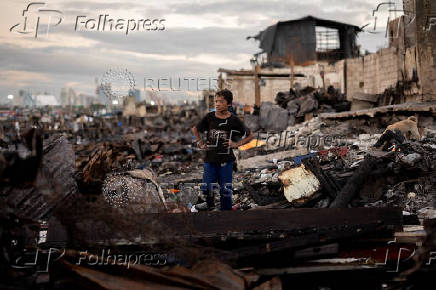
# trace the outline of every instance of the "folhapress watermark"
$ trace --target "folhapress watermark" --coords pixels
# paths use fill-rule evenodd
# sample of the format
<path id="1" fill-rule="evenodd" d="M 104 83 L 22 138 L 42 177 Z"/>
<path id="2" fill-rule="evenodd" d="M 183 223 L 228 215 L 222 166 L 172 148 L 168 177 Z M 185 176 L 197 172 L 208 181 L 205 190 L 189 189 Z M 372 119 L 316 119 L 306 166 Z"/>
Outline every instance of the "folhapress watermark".
<path id="1" fill-rule="evenodd" d="M 261 145 L 264 141 L 265 146 L 265 150 L 276 150 L 280 148 L 282 150 L 289 150 L 302 149 L 306 148 L 308 151 L 319 150 L 319 148 L 328 147 L 340 147 L 348 145 L 351 143 L 345 136 L 337 135 L 319 135 L 315 134 L 311 135 L 302 135 L 296 134 L 291 131 L 284 131 L 278 133 L 268 132 L 264 133 L 260 132 L 257 133 L 257 140 Z"/>
<path id="2" fill-rule="evenodd" d="M 381 27 L 380 24 L 381 22 L 385 28 L 385 38 L 395 39 L 399 38 L 401 30 L 410 25 L 417 22 L 416 21 L 417 16 L 415 11 L 405 10 L 403 3 L 403 1 L 397 0 L 393 0 L 389 1 L 381 2 L 372 10 L 373 26 L 367 31 L 371 33 L 378 33 L 378 28 Z M 423 28 L 424 31 L 431 31 L 432 28 L 436 26 L 436 15 L 430 14 L 432 15 L 424 15 L 426 21 Z M 403 18 L 395 23 L 391 21 L 401 16 L 403 16 Z M 395 25 L 398 27 L 392 31 L 390 31 L 390 25 Z"/>
<path id="3" fill-rule="evenodd" d="M 74 26 L 71 27 L 73 31 L 99 31 L 103 32 L 112 31 L 121 32 L 128 36 L 130 33 L 144 31 L 162 31 L 166 29 L 165 25 L 166 19 L 162 18 L 149 17 L 145 18 L 124 18 L 114 17 L 108 14 L 98 14 L 100 15 L 90 17 L 86 15 L 78 15 L 74 17 Z M 23 18 L 21 22 L 10 27 L 10 32 L 27 35 L 32 35 L 35 39 L 44 34 L 48 36 L 50 31 L 55 27 L 60 25 L 66 17 L 62 11 L 58 9 L 48 9 L 46 2 L 30 2 L 21 13 Z"/>
<path id="4" fill-rule="evenodd" d="M 85 251 L 80 252 L 80 256 L 77 261 L 75 265 L 97 266 L 118 265 L 126 266 L 128 270 L 131 265 L 135 265 L 158 266 L 163 266 L 167 264 L 167 258 L 166 254 L 146 253 L 135 253 L 123 254 L 111 252 L 111 249 L 102 249 L 100 254 L 92 254 Z"/>
<path id="5" fill-rule="evenodd" d="M 97 253 L 88 251 L 88 250 L 79 251 L 79 256 L 71 256 L 67 258 L 76 265 L 93 266 L 109 266 L 113 265 L 124 266 L 128 269 L 133 265 L 160 266 L 166 265 L 168 259 L 167 254 L 159 253 L 142 252 L 120 253 L 111 249 L 101 249 L 101 251 Z M 66 257 L 66 249 L 62 248 L 49 248 L 47 249 L 38 249 L 34 252 L 23 255 L 18 257 L 12 261 L 11 267 L 15 269 L 32 269 L 37 271 L 35 272 L 45 273 L 49 272 L 50 268 L 54 262 L 62 258 Z"/>
<path id="6" fill-rule="evenodd" d="M 429 31 L 434 27 L 436 27 L 436 15 L 432 16 L 427 16 L 426 24 L 425 25 L 424 30 Z"/>
<path id="7" fill-rule="evenodd" d="M 22 12 L 23 22 L 14 25 L 10 28 L 10 32 L 13 32 L 21 34 L 32 34 L 36 39 L 40 33 L 43 28 L 42 32 L 48 36 L 51 27 L 58 26 L 62 21 L 64 16 L 62 12 L 58 10 L 50 9 L 45 8 L 46 4 L 43 2 L 31 2 Z M 42 27 L 45 26 L 45 29 Z"/>
<path id="8" fill-rule="evenodd" d="M 408 11 L 404 10 L 402 1 L 396 0 L 389 1 L 381 2 L 372 10 L 373 26 L 368 32 L 373 33 L 379 33 L 378 28 L 381 22 L 385 29 L 385 38 L 396 39 L 400 37 L 400 32 L 402 24 L 406 27 L 415 22 L 416 18 L 416 14 L 412 11 Z M 398 21 L 397 26 L 396 33 L 389 33 L 389 28 L 391 21 L 397 18 L 402 15 L 405 16 L 402 21 Z"/>
<path id="9" fill-rule="evenodd" d="M 376 265 L 386 267 L 387 271 L 390 272 L 397 273 L 403 270 L 404 264 L 405 263 L 413 259 L 417 252 L 417 247 L 404 247 L 400 245 L 395 237 L 395 239 L 387 243 L 387 247 L 385 251 L 385 260 L 381 263 L 376 263 Z M 429 251 L 424 258 L 423 266 L 431 266 L 436 260 L 436 251 Z"/>
<path id="10" fill-rule="evenodd" d="M 74 30 L 77 31 L 123 31 L 127 36 L 130 32 L 137 31 L 160 31 L 165 30 L 165 19 L 126 19 L 122 18 L 116 19 L 112 18 L 108 13 L 104 15 L 99 15 L 98 17 L 90 18 L 86 16 L 77 16 L 76 18 Z"/>
<path id="11" fill-rule="evenodd" d="M 36 269 L 37 272 L 48 272 L 51 264 L 52 263 L 60 259 L 65 255 L 66 251 L 65 249 L 51 248 L 44 250 L 38 248 L 34 254 L 30 255 L 28 254 L 19 256 L 12 261 L 11 267 L 15 269 Z"/>

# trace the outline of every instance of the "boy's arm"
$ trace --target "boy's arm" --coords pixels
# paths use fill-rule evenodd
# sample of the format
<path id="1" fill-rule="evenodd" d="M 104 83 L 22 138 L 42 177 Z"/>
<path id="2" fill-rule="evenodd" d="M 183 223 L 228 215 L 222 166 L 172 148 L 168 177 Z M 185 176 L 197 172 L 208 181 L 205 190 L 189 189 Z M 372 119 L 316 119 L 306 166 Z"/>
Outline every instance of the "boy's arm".
<path id="1" fill-rule="evenodd" d="M 196 139 L 195 142 L 197 142 L 201 140 L 200 137 L 200 135 L 196 126 L 195 126 L 191 128 L 192 132 Z"/>
<path id="2" fill-rule="evenodd" d="M 232 140 L 229 140 L 229 147 L 232 148 L 237 148 L 244 145 L 248 143 L 254 138 L 254 135 L 251 131 L 250 134 L 248 136 L 241 140 L 237 142 L 233 142 Z"/>
<path id="3" fill-rule="evenodd" d="M 206 147 L 206 143 L 205 145 L 201 139 L 200 134 L 196 126 L 195 126 L 191 129 L 196 139 L 195 141 L 200 149 L 205 149 Z"/>
<path id="4" fill-rule="evenodd" d="M 228 147 L 233 148 L 237 148 L 246 144 L 250 142 L 254 137 L 254 135 L 245 125 L 239 118 L 236 118 L 236 128 L 234 128 L 240 132 L 244 132 L 244 135 L 246 135 L 246 137 L 237 142 L 232 142 L 234 141 L 230 140 L 227 142 Z"/>

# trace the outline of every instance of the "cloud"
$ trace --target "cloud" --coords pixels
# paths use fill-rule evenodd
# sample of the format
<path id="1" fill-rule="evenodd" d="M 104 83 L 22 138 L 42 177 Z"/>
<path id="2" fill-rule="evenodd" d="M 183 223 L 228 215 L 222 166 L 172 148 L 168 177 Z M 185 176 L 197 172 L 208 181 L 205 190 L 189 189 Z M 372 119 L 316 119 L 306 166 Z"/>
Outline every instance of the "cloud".
<path id="1" fill-rule="evenodd" d="M 97 45 L 98 42 L 91 38 L 83 37 L 73 34 L 58 34 L 53 33 L 48 35 L 48 37 L 43 37 L 36 39 L 32 36 L 28 36 L 24 37 L 19 35 L 15 35 L 12 37 L 0 37 L 0 43 L 3 45 L 11 45 L 19 47 L 28 49 L 41 48 L 56 47 L 65 48 L 89 48 Z"/>
<path id="2" fill-rule="evenodd" d="M 201 29 L 189 28 L 170 28 L 164 31 L 136 31 L 127 36 L 123 33 L 111 32 L 94 33 L 90 32 L 80 32 L 81 37 L 88 37 L 103 44 L 107 48 L 122 49 L 136 52 L 158 54 L 178 54 L 193 55 L 205 53 L 225 54 L 242 53 L 253 53 L 258 50 L 257 45 L 254 41 L 246 41 L 246 36 L 256 33 L 257 29 L 248 30 L 236 28 L 209 27 Z"/>
<path id="3" fill-rule="evenodd" d="M 308 0 L 304 1 L 290 0 L 241 0 L 237 1 L 223 0 L 200 1 L 188 0 L 145 1 L 139 0 L 124 2 L 117 0 L 107 0 L 75 1 L 67 0 L 47 1 L 49 8 L 62 10 L 64 17 L 63 22 L 51 30 L 48 38 L 32 39 L 8 32 L 11 26 L 22 21 L 21 13 L 27 3 L 13 0 L 2 0 L 1 4 L 2 17 L 0 17 L 0 68 L 0 94 L 15 93 L 23 86 L 47 90 L 58 96 L 61 87 L 71 86 L 80 91 L 91 94 L 95 91 L 95 78 L 99 78 L 110 68 L 123 67 L 132 72 L 137 79 L 138 87 L 142 89 L 142 81 L 144 77 L 215 77 L 219 67 L 235 69 L 248 68 L 251 55 L 259 51 L 258 43 L 252 40 L 246 41 L 246 36 L 253 35 L 278 21 L 300 18 L 310 14 L 317 17 L 335 20 L 361 26 L 372 21 L 372 11 L 380 1 L 372 0 Z M 130 17 L 135 19 L 153 17 L 166 19 L 164 31 L 134 31 L 127 36 L 121 32 L 74 31 L 75 16 L 84 15 L 90 18 L 97 18 L 101 14 L 109 14 L 114 18 Z M 360 34 L 359 41 L 363 46 L 373 51 L 386 42 L 382 35 Z"/>
<path id="4" fill-rule="evenodd" d="M 50 83 L 53 79 L 46 74 L 33 72 L 14 70 L 0 70 L 0 86 L 5 86 L 10 85 L 12 81 L 16 85 L 23 86 L 27 86 L 34 82 Z"/>

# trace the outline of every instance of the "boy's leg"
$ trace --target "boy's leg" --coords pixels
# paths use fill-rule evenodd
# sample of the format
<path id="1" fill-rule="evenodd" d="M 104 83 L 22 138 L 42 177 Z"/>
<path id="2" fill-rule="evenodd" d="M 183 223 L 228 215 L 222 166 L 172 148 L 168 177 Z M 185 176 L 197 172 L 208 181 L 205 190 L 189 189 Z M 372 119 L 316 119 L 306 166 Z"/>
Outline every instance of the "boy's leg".
<path id="1" fill-rule="evenodd" d="M 203 179 L 201 189 L 206 197 L 207 204 L 209 208 L 213 207 L 215 206 L 214 201 L 214 185 L 217 181 L 217 173 L 216 166 L 214 166 L 214 164 L 205 162 L 204 164 Z"/>
<path id="2" fill-rule="evenodd" d="M 233 165 L 233 161 L 228 162 L 224 165 L 219 167 L 218 172 L 218 182 L 220 186 L 220 209 L 223 210 L 232 210 L 232 183 Z"/>

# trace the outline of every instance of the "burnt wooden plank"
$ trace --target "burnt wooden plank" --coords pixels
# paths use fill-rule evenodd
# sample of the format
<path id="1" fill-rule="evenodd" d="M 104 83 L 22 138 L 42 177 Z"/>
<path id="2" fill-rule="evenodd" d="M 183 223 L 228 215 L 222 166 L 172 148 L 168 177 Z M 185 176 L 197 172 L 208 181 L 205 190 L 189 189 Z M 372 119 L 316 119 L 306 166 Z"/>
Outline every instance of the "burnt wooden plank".
<path id="1" fill-rule="evenodd" d="M 296 234 L 301 235 L 325 232 L 330 230 L 343 231 L 361 226 L 370 226 L 377 225 L 384 228 L 402 227 L 402 210 L 397 208 L 326 208 L 324 209 L 288 209 L 223 212 L 207 212 L 183 214 L 148 214 L 135 217 L 135 227 L 127 233 L 131 236 L 147 236 L 147 233 L 152 233 L 154 220 L 157 228 L 164 229 L 167 236 L 182 237 L 190 239 L 222 237 L 223 236 L 240 238 L 267 239 L 286 237 L 282 234 Z M 104 223 L 89 212 L 89 216 L 83 216 L 75 223 L 86 224 L 89 232 L 80 232 L 81 240 L 93 241 L 106 240 L 124 235 L 108 223 Z M 49 226 L 49 233 L 48 242 L 58 242 L 60 238 L 52 238 L 59 229 L 60 224 Z M 71 239 L 79 238 L 75 237 L 73 231 Z"/>
<path id="2" fill-rule="evenodd" d="M 316 159 L 306 159 L 302 161 L 306 168 L 307 168 L 313 172 L 320 182 L 325 189 L 332 198 L 336 198 L 337 194 L 337 193 L 340 189 L 339 185 L 326 174 L 320 167 L 319 161 Z"/>
<path id="3" fill-rule="evenodd" d="M 373 224 L 377 223 L 395 226 L 402 224 L 402 213 L 400 209 L 390 208 L 332 208 L 328 209 L 289 209 L 228 212 L 207 212 L 183 216 L 178 214 L 156 214 L 156 218 L 163 224 L 175 229 L 180 233 L 190 233 L 186 226 L 188 221 L 189 227 L 199 233 L 206 234 L 236 232 L 253 232 L 282 231 L 286 232 L 291 231 L 334 226 L 340 225 L 345 227 L 360 224 Z"/>

